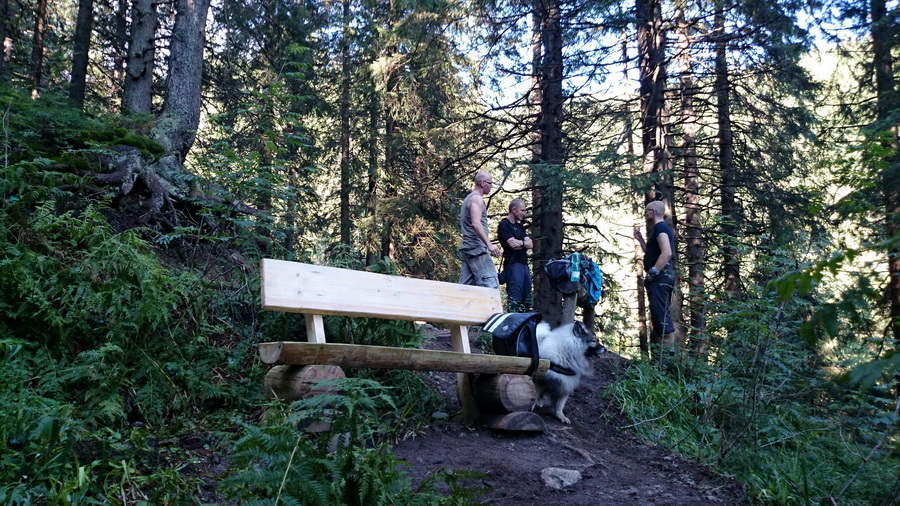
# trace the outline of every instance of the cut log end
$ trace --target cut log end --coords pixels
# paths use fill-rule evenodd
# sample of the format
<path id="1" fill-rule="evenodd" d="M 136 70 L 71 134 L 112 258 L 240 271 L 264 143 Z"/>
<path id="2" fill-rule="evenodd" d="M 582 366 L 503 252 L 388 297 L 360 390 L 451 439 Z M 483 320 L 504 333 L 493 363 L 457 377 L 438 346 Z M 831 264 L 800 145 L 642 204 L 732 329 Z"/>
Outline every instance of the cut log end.
<path id="1" fill-rule="evenodd" d="M 544 432 L 546 429 L 546 424 L 540 416 L 532 412 L 516 412 L 503 415 L 494 415 L 488 414 L 480 416 L 477 421 L 480 424 L 493 429 L 509 431 L 538 432 Z"/>
<path id="2" fill-rule="evenodd" d="M 331 365 L 311 365 L 307 366 L 287 365 L 279 365 L 270 369 L 265 378 L 265 397 L 271 399 L 275 398 L 287 401 L 298 400 L 319 393 L 326 393 L 326 390 L 318 389 L 311 391 L 318 381 L 327 379 L 346 378 L 344 372 L 340 367 Z"/>
<path id="3" fill-rule="evenodd" d="M 529 411 L 535 402 L 535 387 L 530 377 L 522 375 L 501 374 L 497 375 L 487 374 L 477 375 L 473 383 L 473 391 L 475 399 L 481 412 L 488 413 L 502 414 L 523 411 Z"/>

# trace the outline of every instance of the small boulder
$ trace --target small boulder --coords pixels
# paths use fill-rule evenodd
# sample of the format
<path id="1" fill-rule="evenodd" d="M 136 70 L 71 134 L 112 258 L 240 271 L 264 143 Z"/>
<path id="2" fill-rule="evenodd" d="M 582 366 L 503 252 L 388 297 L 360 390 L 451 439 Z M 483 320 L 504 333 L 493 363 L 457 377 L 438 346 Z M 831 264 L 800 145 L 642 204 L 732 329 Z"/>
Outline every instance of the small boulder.
<path id="1" fill-rule="evenodd" d="M 582 477 L 580 471 L 549 467 L 542 469 L 541 476 L 546 486 L 553 489 L 560 490 L 576 483 L 581 480 Z"/>

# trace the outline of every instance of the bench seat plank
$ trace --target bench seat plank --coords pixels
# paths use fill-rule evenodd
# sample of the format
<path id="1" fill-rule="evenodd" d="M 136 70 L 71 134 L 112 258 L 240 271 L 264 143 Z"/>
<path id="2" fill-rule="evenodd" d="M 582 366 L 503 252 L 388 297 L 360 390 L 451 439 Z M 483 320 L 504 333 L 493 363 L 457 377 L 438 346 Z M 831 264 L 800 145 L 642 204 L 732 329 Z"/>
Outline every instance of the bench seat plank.
<path id="1" fill-rule="evenodd" d="M 482 324 L 494 313 L 503 312 L 500 291 L 495 289 L 397 276 L 263 258 L 261 263 L 262 281 L 262 309 L 298 313 L 368 317 L 465 325 Z"/>
<path id="2" fill-rule="evenodd" d="M 330 343 L 288 342 L 280 341 L 259 344 L 259 355 L 265 364 L 306 365 L 317 364 L 359 368 L 425 370 L 467 373 L 509 374 L 524 374 L 532 363 L 530 358 L 404 348 Z M 542 359 L 534 376 L 543 376 L 549 368 L 549 360 Z"/>

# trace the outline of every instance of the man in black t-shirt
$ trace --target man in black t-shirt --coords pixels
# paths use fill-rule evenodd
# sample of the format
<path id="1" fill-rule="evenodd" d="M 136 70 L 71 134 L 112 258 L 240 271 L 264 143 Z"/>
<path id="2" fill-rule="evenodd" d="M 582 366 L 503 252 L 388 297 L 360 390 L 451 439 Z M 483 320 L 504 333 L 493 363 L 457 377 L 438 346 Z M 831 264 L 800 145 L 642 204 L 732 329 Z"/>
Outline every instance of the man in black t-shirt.
<path id="1" fill-rule="evenodd" d="M 645 273 L 644 284 L 649 303 L 652 329 L 651 340 L 655 349 L 660 348 L 660 351 L 675 352 L 675 328 L 670 314 L 671 298 L 674 287 L 674 270 L 672 260 L 675 250 L 675 241 L 673 232 L 669 224 L 664 221 L 665 207 L 662 201 L 653 201 L 646 206 L 645 215 L 650 232 L 645 244 L 639 228 L 635 227 L 634 234 L 645 254 L 643 262 Z"/>
<path id="2" fill-rule="evenodd" d="M 503 250 L 503 268 L 506 278 L 507 295 L 509 312 L 528 312 L 531 304 L 532 292 L 532 282 L 529 268 L 527 251 L 533 248 L 532 240 L 526 234 L 523 222 L 526 208 L 525 202 L 521 199 L 514 199 L 509 205 L 509 213 L 507 217 L 502 219 L 498 226 L 497 232 L 498 238 Z"/>

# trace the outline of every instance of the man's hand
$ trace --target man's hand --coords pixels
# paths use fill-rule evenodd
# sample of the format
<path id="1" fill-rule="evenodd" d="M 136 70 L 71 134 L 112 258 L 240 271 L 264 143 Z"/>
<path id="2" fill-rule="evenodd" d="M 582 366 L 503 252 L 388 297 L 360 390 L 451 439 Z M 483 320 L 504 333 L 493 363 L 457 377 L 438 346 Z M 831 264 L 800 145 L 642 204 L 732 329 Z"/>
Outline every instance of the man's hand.
<path id="1" fill-rule="evenodd" d="M 660 272 L 656 267 L 651 267 L 647 273 L 645 277 L 646 281 L 651 281 L 657 276 L 661 273 Z"/>
<path id="2" fill-rule="evenodd" d="M 643 239 L 642 234 L 640 230 L 637 226 L 633 226 L 633 237 L 639 241 L 643 241 Z"/>
<path id="3" fill-rule="evenodd" d="M 501 251 L 499 247 L 493 244 L 488 245 L 488 250 L 491 255 L 495 257 L 500 257 L 501 255 Z"/>

